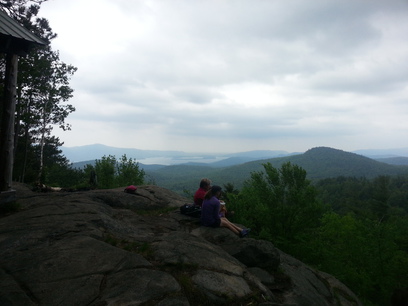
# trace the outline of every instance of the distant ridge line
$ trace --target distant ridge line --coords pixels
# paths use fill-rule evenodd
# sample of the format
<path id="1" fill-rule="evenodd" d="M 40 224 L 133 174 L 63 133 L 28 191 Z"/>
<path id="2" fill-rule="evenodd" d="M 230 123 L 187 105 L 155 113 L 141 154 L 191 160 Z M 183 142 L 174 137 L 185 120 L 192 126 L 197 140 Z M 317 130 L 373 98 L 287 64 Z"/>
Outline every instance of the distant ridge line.
<path id="1" fill-rule="evenodd" d="M 316 147 L 304 152 L 289 152 L 281 150 L 258 150 L 239 152 L 226 154 L 224 153 L 187 153 L 182 151 L 162 150 L 145 150 L 130 148 L 120 148 L 108 146 L 101 144 L 90 145 L 71 147 L 61 147 L 62 152 L 70 162 L 79 162 L 100 159 L 104 156 L 113 155 L 119 158 L 124 154 L 129 158 L 133 158 L 142 164 L 144 159 L 153 158 L 158 158 L 165 157 L 173 160 L 171 164 L 194 163 L 201 162 L 206 163 L 213 158 L 216 166 L 223 163 L 215 159 L 215 157 L 226 160 L 232 165 L 237 163 L 246 162 L 262 159 L 300 155 L 316 148 L 332 148 L 326 147 Z M 399 148 L 397 149 L 377 149 L 357 150 L 349 153 L 353 153 L 376 159 L 381 158 L 408 157 L 408 148 Z M 189 160 L 192 156 L 196 160 Z M 199 156 L 201 160 L 197 159 Z"/>

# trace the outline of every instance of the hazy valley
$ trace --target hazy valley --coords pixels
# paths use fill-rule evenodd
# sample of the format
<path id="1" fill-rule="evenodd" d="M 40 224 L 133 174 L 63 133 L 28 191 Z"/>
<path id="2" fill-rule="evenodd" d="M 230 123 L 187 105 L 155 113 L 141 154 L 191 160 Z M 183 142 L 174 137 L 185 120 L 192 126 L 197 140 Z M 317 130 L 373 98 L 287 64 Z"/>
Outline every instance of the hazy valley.
<path id="1" fill-rule="evenodd" d="M 311 149 L 303 153 L 296 152 L 292 153 L 284 151 L 254 151 L 229 154 L 210 154 L 202 155 L 173 151 L 151 151 L 132 149 L 122 149 L 99 145 L 92 145 L 83 147 L 69 148 L 63 148 L 63 154 L 70 160 L 84 160 L 73 163 L 73 167 L 81 168 L 88 164 L 92 164 L 103 156 L 113 155 L 119 157 L 126 153 L 128 158 L 132 158 L 139 162 L 139 166 L 146 172 L 146 178 L 148 182 L 171 190 L 181 194 L 191 192 L 196 189 L 199 181 L 202 177 L 208 177 L 216 184 L 223 185 L 231 182 L 238 190 L 250 176 L 251 172 L 264 170 L 262 164 L 269 162 L 275 167 L 280 167 L 283 163 L 288 162 L 299 165 L 307 171 L 308 179 L 315 181 L 320 179 L 337 177 L 341 176 L 348 177 L 361 177 L 372 178 L 382 175 L 408 175 L 408 148 L 389 150 L 362 150 L 354 152 L 348 152 L 326 147 L 319 147 Z M 147 164 L 143 161 L 150 161 L 155 159 L 165 161 L 169 164 Z"/>

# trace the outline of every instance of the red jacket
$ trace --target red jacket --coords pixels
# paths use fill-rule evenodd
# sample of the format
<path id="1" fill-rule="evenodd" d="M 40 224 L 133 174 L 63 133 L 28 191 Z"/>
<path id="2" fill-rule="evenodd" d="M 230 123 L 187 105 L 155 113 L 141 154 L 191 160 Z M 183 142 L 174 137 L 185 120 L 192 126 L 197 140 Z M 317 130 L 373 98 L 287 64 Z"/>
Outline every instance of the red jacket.
<path id="1" fill-rule="evenodd" d="M 208 191 L 204 190 L 206 189 L 200 188 L 195 192 L 194 197 L 194 204 L 201 207 L 206 193 Z"/>

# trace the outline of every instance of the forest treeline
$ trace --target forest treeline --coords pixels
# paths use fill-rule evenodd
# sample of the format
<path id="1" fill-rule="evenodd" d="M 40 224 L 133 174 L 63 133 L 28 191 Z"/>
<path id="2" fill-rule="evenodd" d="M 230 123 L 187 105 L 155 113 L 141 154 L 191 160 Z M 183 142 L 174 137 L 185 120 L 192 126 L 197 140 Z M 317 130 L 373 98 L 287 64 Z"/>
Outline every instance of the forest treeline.
<path id="1" fill-rule="evenodd" d="M 253 172 L 240 191 L 235 190 L 232 184 L 225 184 L 226 199 L 229 209 L 234 211 L 234 221 L 250 227 L 253 237 L 272 241 L 278 248 L 312 266 L 333 275 L 350 287 L 364 301 L 365 305 L 389 305 L 394 291 L 408 287 L 408 217 L 408 177 L 400 177 L 380 176 L 370 180 L 365 178 L 343 177 L 323 179 L 313 184 L 306 177 L 306 171 L 299 166 L 289 162 L 276 169 L 269 163 L 264 164 L 264 171 Z"/>

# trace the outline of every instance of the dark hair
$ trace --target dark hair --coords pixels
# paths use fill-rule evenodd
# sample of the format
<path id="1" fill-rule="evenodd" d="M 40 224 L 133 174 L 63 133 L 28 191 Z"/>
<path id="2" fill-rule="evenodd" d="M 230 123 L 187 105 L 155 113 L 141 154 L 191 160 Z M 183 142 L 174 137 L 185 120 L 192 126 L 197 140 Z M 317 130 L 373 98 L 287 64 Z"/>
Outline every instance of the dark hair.
<path id="1" fill-rule="evenodd" d="M 217 193 L 222 191 L 222 188 L 219 186 L 216 185 L 212 186 L 210 190 L 206 193 L 205 198 L 205 199 L 209 199 L 217 194 Z"/>

